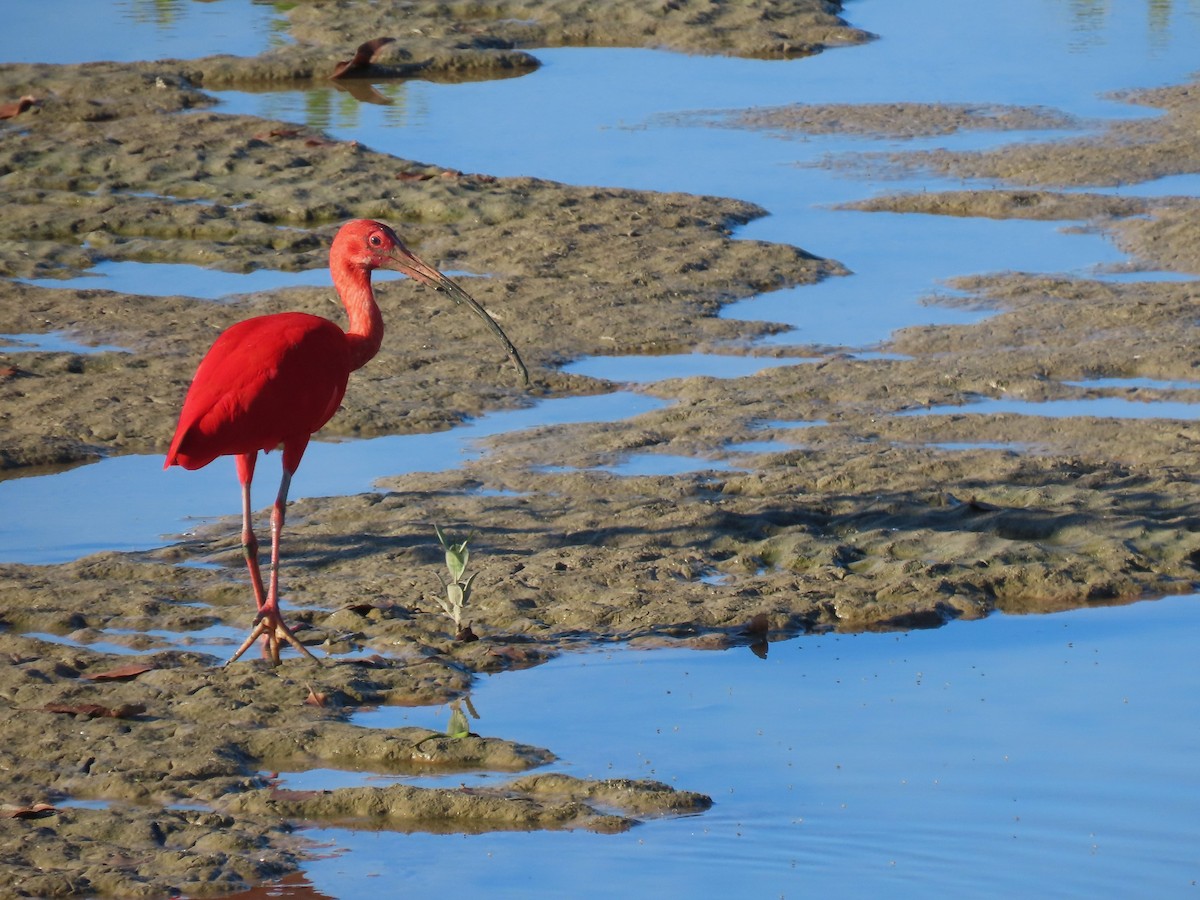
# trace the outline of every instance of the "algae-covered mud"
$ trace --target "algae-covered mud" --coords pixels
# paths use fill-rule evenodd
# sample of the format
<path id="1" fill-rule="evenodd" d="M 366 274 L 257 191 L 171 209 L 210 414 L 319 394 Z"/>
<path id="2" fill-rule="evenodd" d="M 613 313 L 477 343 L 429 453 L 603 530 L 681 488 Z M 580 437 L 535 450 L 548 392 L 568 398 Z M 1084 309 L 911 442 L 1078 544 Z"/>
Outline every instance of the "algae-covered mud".
<path id="1" fill-rule="evenodd" d="M 164 450 L 194 365 L 220 329 L 247 316 L 293 308 L 339 316 L 330 288 L 294 287 L 212 301 L 194 298 L 184 276 L 154 297 L 46 284 L 108 261 L 190 264 L 230 271 L 320 269 L 340 221 L 360 215 L 388 220 L 425 259 L 457 273 L 522 351 L 533 381 L 524 389 L 487 333 L 433 292 L 403 280 L 377 286 L 388 329 L 382 353 L 357 374 L 325 437 L 355 438 L 443 429 L 484 411 L 617 387 L 560 369 L 581 356 L 709 351 L 813 358 L 739 379 L 680 378 L 651 386 L 663 408 L 619 423 L 553 426 L 492 439 L 487 455 L 446 473 L 394 476 L 369 494 L 295 502 L 285 537 L 284 589 L 299 636 L 328 661 L 242 662 L 224 670 L 203 636 L 244 634 L 251 609 L 235 520 L 205 524 L 182 542 L 143 554 L 101 553 L 56 566 L 0 565 L 0 712 L 6 731 L 0 797 L 11 820 L 0 838 L 0 884 L 14 896 L 220 894 L 296 869 L 308 848 L 293 827 L 301 821 L 409 831 L 578 828 L 612 833 L 651 817 L 701 813 L 712 801 L 682 785 L 519 773 L 551 762 L 555 750 L 474 734 L 356 727 L 347 719 L 362 706 L 434 704 L 463 696 L 475 674 L 534 665 L 574 645 L 616 641 L 707 647 L 754 644 L 811 631 L 919 628 L 999 610 L 1044 611 L 1194 589 L 1197 579 L 1197 436 L 1190 417 L 1145 417 L 1143 400 L 1193 399 L 1196 337 L 1191 282 L 1122 282 L 999 274 L 958 280 L 959 302 L 993 312 L 977 324 L 904 329 L 881 358 L 856 358 L 841 348 L 750 345 L 781 326 L 718 317 L 727 304 L 770 290 L 850 275 L 845 265 L 791 245 L 734 239 L 734 229 L 770 211 L 738 200 L 500 178 L 399 158 L 290 123 L 220 114 L 206 88 L 323 78 L 361 42 L 389 34 L 399 4 L 299 4 L 290 15 L 293 43 L 251 59 L 0 66 L 0 100 L 37 99 L 1 123 L 0 307 L 6 335 L 58 333 L 101 352 L 0 352 L 0 467 L 13 478 L 50 464 Z M 600 19 L 586 5 L 404 6 L 405 31 L 371 58 L 369 77 L 490 77 L 537 65 L 531 46 L 641 44 L 699 52 L 785 57 L 867 40 L 827 2 L 611 5 Z M 1091 137 L 970 154 L 917 153 L 868 161 L 1014 179 L 1014 186 L 875 198 L 861 210 L 1082 220 L 1108 232 L 1145 268 L 1196 272 L 1196 215 L 1191 199 L 1070 193 L 1053 188 L 1194 170 L 1195 92 L 1182 88 L 1133 98 L 1171 107 L 1161 120 L 1099 130 Z M 1047 108 L 883 105 L 701 114 L 721 126 L 914 137 L 970 129 L 1078 128 L 1079 122 Z M 406 774 L 478 770 L 509 773 L 495 789 L 347 788 L 316 792 L 281 789 L 273 773 L 324 767 Z M 431 528 L 471 538 L 473 586 L 465 641 L 434 600 L 443 558 Z M 651 453 L 699 460 L 687 474 L 619 476 L 602 468 Z"/>

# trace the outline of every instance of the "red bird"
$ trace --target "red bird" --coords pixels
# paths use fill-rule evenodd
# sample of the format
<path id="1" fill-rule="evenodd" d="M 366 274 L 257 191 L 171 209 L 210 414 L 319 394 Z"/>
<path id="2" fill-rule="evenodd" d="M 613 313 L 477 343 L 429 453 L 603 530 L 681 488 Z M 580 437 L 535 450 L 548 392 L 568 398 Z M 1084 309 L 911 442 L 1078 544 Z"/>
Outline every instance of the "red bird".
<path id="1" fill-rule="evenodd" d="M 385 326 L 371 286 L 371 272 L 378 268 L 393 269 L 440 290 L 481 317 L 502 342 L 526 383 L 529 375 L 515 348 L 489 314 L 455 283 L 407 249 L 392 229 L 376 221 L 357 220 L 346 223 L 335 236 L 329 256 L 332 279 L 349 317 L 348 331 L 319 316 L 296 312 L 254 317 L 224 330 L 202 360 L 186 396 L 164 468 L 177 464 L 189 470 L 201 468 L 220 456 L 235 455 L 242 496 L 242 544 L 256 600 L 257 614 L 250 634 L 229 661 L 234 662 L 261 636 L 263 653 L 277 665 L 284 640 L 311 659 L 313 656 L 281 619 L 278 594 L 279 547 L 289 486 L 311 437 L 331 419 L 342 401 L 350 373 L 366 364 L 379 350 Z M 265 591 L 258 561 L 258 544 L 252 528 L 250 490 L 258 451 L 283 450 L 281 482 L 271 516 L 272 549 L 269 588 Z"/>

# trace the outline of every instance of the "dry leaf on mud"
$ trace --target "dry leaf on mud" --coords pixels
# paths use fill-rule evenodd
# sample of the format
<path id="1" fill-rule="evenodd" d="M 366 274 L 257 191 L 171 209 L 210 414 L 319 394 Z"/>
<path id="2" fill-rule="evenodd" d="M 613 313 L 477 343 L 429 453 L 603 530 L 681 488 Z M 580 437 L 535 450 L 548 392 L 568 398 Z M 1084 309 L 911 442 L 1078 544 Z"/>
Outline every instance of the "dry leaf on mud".
<path id="1" fill-rule="evenodd" d="M 758 613 L 748 620 L 743 627 L 743 631 L 749 635 L 759 635 L 766 634 L 769 630 L 769 616 L 765 613 Z"/>
<path id="2" fill-rule="evenodd" d="M 536 652 L 524 648 L 513 646 L 503 646 L 494 648 L 489 651 L 490 655 L 496 657 L 515 663 L 527 662 L 538 658 Z"/>
<path id="3" fill-rule="evenodd" d="M 282 138 L 292 138 L 300 136 L 302 132 L 297 128 L 277 128 L 269 131 L 256 133 L 252 136 L 256 140 L 267 141 L 271 139 Z"/>
<path id="4" fill-rule="evenodd" d="M 308 696 L 305 701 L 305 705 L 310 705 L 318 707 L 326 707 L 327 695 L 323 692 L 317 692 L 310 684 L 305 684 L 309 691 Z"/>
<path id="5" fill-rule="evenodd" d="M 369 67 L 376 52 L 382 47 L 394 41 L 392 37 L 381 37 L 363 43 L 359 46 L 351 59 L 338 62 L 330 78 L 335 79 L 354 74 Z"/>
<path id="6" fill-rule="evenodd" d="M 84 677 L 90 680 L 125 680 L 134 678 L 148 671 L 153 670 L 157 667 L 153 664 L 132 663 L 103 672 L 85 675 Z"/>
<path id="7" fill-rule="evenodd" d="M 36 803 L 29 806 L 11 808 L 13 807 L 0 808 L 0 817 L 20 819 L 40 818 L 56 814 L 57 810 L 54 806 L 44 803 Z"/>
<path id="8" fill-rule="evenodd" d="M 39 101 L 31 95 L 26 95 L 15 101 L 0 105 L 0 120 L 13 118 L 35 105 L 39 104 Z"/>
<path id="9" fill-rule="evenodd" d="M 98 704 L 71 704 L 53 703 L 40 707 L 41 711 L 55 713 L 80 715 L 90 718 L 106 718 L 131 719 L 145 712 L 145 706 L 140 704 L 126 704 L 116 707 L 110 707 Z"/>

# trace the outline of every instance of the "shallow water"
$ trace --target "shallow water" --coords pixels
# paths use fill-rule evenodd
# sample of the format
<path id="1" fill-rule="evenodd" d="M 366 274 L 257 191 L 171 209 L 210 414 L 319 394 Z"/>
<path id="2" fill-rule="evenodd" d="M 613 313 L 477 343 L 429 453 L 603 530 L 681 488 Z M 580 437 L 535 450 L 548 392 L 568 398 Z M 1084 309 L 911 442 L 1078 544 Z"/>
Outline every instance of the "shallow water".
<path id="1" fill-rule="evenodd" d="M 59 278 L 16 279 L 24 283 L 45 287 L 71 289 L 100 289 L 147 296 L 182 296 L 212 300 L 223 300 L 250 293 L 294 287 L 325 286 L 333 290 L 328 267 L 289 272 L 262 269 L 243 273 L 229 272 L 188 264 L 106 260 L 98 263 L 81 275 Z M 401 273 L 389 270 L 379 270 L 374 273 L 374 282 L 398 280 L 404 277 Z M 472 276 L 465 273 L 449 270 L 444 274 L 459 279 Z"/>
<path id="2" fill-rule="evenodd" d="M 1054 418 L 1080 416 L 1090 416 L 1121 419 L 1167 418 L 1188 420 L 1195 419 L 1200 411 L 1200 407 L 1193 403 L 1174 401 L 1149 401 L 1119 397 L 1101 397 L 1046 401 L 1031 401 L 1003 398 L 985 398 L 960 406 L 945 405 L 906 411 L 898 414 L 906 416 L 976 414 L 1012 414 Z"/>
<path id="3" fill-rule="evenodd" d="M 561 757 L 557 767 L 578 775 L 655 778 L 715 796 L 714 809 L 700 817 L 654 822 L 617 837 L 583 833 L 444 836 L 310 829 L 307 834 L 340 852 L 306 867 L 308 882 L 329 897 L 373 897 L 399 883 L 412 892 L 450 889 L 534 896 L 680 895 L 991 896 L 1172 896 L 1196 891 L 1200 788 L 1195 772 L 1200 685 L 1190 637 L 1200 625 L 1196 596 L 1038 617 L 1006 617 L 907 634 L 809 637 L 773 645 L 765 661 L 748 652 L 617 651 L 566 656 L 533 670 L 482 677 L 473 695 L 479 732 L 548 747 Z M 544 68 L 516 79 L 455 85 L 409 82 L 382 87 L 390 107 L 339 104 L 323 128 L 389 152 L 468 171 L 733 196 L 761 203 L 771 214 L 741 229 L 743 237 L 792 243 L 845 263 L 855 275 L 739 303 L 728 314 L 790 323 L 796 330 L 772 342 L 870 347 L 905 325 L 975 321 L 987 313 L 924 304 L 950 277 L 994 271 L 1093 273 L 1123 261 L 1111 244 L 1095 234 L 1068 234 L 1057 224 L 864 213 L 831 208 L 881 191 L 959 188 L 959 181 L 883 178 L 819 166 L 829 154 L 927 146 L 974 147 L 1032 136 L 967 134 L 922 141 L 779 137 L 671 122 L 681 112 L 797 102 L 945 101 L 1046 104 L 1087 118 L 1152 115 L 1102 97 L 1104 91 L 1179 82 L 1194 68 L 1200 16 L 1197 3 L 913 0 L 905 4 L 855 0 L 846 7 L 851 22 L 884 35 L 871 45 L 789 62 L 717 59 L 640 50 L 539 50 Z M 154 547 L 193 517 L 235 513 L 238 494 L 231 464 L 195 473 L 162 472 L 159 457 L 130 457 L 0 484 L 0 559 L 50 563 L 105 549 Z M 273 8 L 255 3 L 111 0 L 97 22 L 95 2 L 68 0 L 50 21 L 36 4 L 14 4 L 0 33 L 0 59 L 72 61 L 258 52 L 273 40 Z M 635 392 L 497 414 L 444 434 L 311 446 L 294 494 L 311 496 L 367 490 L 378 476 L 437 468 L 474 451 L 473 438 L 535 424 L 634 415 L 659 403 Z M 989 401 L 940 412 L 1194 416 L 1196 407 L 1099 398 L 1050 404 Z M 302 93 L 224 93 L 224 109 L 305 120 Z M 720 372 L 695 357 L 658 370 L 661 359 L 625 361 L 626 382 Z M 445 726 L 446 710 L 380 710 L 374 722 Z M 1200 179 L 1190 174 L 1116 192 L 1195 193 Z M 218 273 L 212 299 L 287 282 L 252 282 Z M 112 266 L 85 285 L 127 288 L 115 275 L 143 277 L 148 270 Z M 262 472 L 260 506 L 275 492 L 269 467 Z M 315 788 L 332 772 L 290 777 Z"/>
<path id="4" fill-rule="evenodd" d="M 777 358 L 707 353 L 692 353 L 649 356 L 591 356 L 562 366 L 563 371 L 625 384 L 645 384 L 672 378 L 701 377 L 731 378 L 752 375 L 775 367 L 793 365 L 802 362 L 817 362 L 817 358 Z"/>
<path id="5" fill-rule="evenodd" d="M 1193 843 L 1200 830 L 1200 784 L 1195 775 L 1200 682 L 1190 636 L 1200 624 L 1200 596 L 1026 618 L 1005 616 L 903 634 L 807 637 L 771 645 L 765 661 L 745 648 L 720 652 L 626 650 L 566 655 L 536 669 L 481 678 L 472 694 L 474 731 L 549 747 L 563 759 L 550 767 L 582 777 L 641 776 L 711 793 L 716 805 L 701 817 L 654 822 L 615 837 L 584 834 L 438 836 L 308 829 L 306 835 L 353 852 L 309 864 L 306 875 L 318 888 L 338 897 L 376 897 L 382 878 L 399 880 L 412 892 L 435 890 L 450 882 L 524 896 L 707 896 L 1179 896 L 1193 890 L 1200 870 Z M 386 709 L 357 715 L 359 725 L 446 727 L 448 709 Z M 287 787 L 317 789 L 390 780 L 326 770 L 283 776 Z M 415 784 L 494 782 L 497 776 L 454 775 Z M 610 698 L 613 706 L 599 709 L 589 698 Z"/>
<path id="6" fill-rule="evenodd" d="M 96 61 L 128 62 L 151 59 L 186 59 L 219 53 L 247 56 L 256 55 L 281 38 L 273 37 L 280 18 L 271 0 L 222 0 L 218 3 L 177 0 L 56 0 L 52 7 L 37 3 L 19 2 L 5 5 L 3 31 L 0 35 L 0 60 L 11 62 L 37 62 L 64 63 Z"/>
<path id="7" fill-rule="evenodd" d="M 231 458 L 190 473 L 176 467 L 163 471 L 163 457 L 155 455 L 120 456 L 50 474 L 32 474 L 0 482 L 0 508 L 21 513 L 0 518 L 0 562 L 59 563 L 104 550 L 136 551 L 158 547 L 203 519 L 240 513 L 240 489 Z M 291 499 L 367 492 L 381 475 L 405 471 L 440 471 L 482 453 L 476 442 L 487 436 L 542 426 L 547 418 L 559 423 L 599 421 L 646 412 L 662 406 L 664 401 L 638 394 L 619 392 L 588 397 L 545 400 L 526 409 L 491 413 L 453 430 L 428 434 L 402 435 L 339 443 L 312 442 L 305 455 L 303 473 L 292 482 Z M 258 466 L 254 487 L 256 509 L 272 503 L 279 480 L 278 454 L 269 454 Z M 149 496 L 145 485 L 157 485 Z"/>
<path id="8" fill-rule="evenodd" d="M 1124 389 L 1177 390 L 1200 390 L 1200 381 L 1190 380 L 1164 380 L 1140 377 L 1109 377 L 1070 382 L 1064 382 L 1073 386 L 1098 389 Z"/>
<path id="9" fill-rule="evenodd" d="M 28 352 L 62 352 L 78 354 L 93 354 L 111 352 L 128 352 L 126 349 L 112 345 L 86 345 L 78 343 L 58 331 L 39 334 L 0 334 L 0 351 L 6 354 Z"/>

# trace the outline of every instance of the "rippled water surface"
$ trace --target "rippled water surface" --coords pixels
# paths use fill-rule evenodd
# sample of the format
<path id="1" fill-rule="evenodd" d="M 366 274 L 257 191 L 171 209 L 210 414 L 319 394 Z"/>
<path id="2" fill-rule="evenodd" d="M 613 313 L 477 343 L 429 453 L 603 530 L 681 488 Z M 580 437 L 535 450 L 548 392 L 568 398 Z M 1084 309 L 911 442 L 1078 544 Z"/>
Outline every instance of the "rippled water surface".
<path id="1" fill-rule="evenodd" d="M 1200 784 L 1194 765 L 1200 746 L 1200 667 L 1195 664 L 1192 636 L 1200 625 L 1200 597 L 1189 596 L 1127 606 L 954 624 L 935 631 L 802 638 L 771 645 L 765 660 L 745 648 L 719 652 L 622 650 L 565 656 L 537 669 L 482 678 L 471 699 L 480 716 L 473 730 L 553 748 L 563 761 L 551 767 L 583 777 L 647 777 L 712 794 L 715 807 L 699 817 L 648 823 L 622 836 L 580 834 L 444 836 L 311 830 L 308 835 L 355 851 L 311 864 L 307 877 L 334 896 L 370 897 L 382 879 L 396 878 L 413 891 L 433 891 L 450 880 L 525 897 L 688 896 L 821 897 L 1191 896 L 1200 870 L 1192 841 L 1200 832 Z M 447 710 L 386 709 L 357 716 L 359 724 L 445 728 Z M 386 781 L 328 772 L 286 779 L 291 787 L 316 788 Z M 496 779 L 457 775 L 418 783 L 452 785 Z"/>

